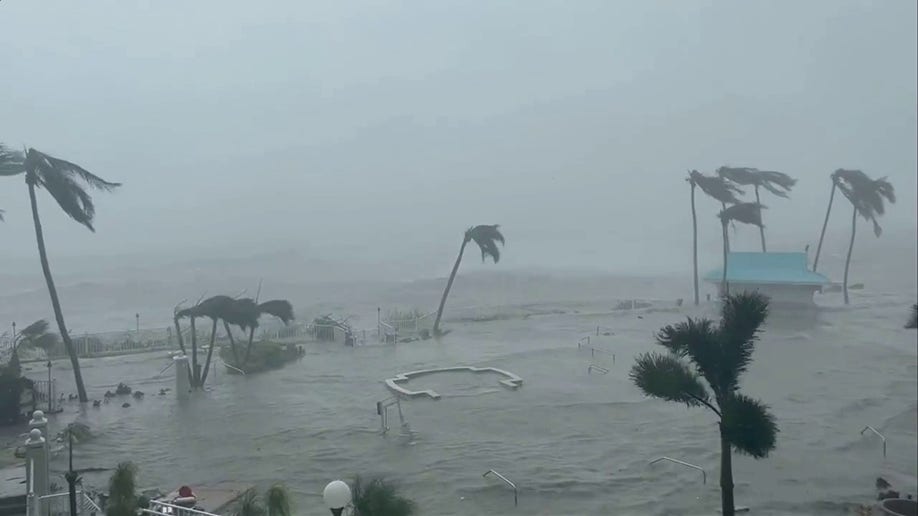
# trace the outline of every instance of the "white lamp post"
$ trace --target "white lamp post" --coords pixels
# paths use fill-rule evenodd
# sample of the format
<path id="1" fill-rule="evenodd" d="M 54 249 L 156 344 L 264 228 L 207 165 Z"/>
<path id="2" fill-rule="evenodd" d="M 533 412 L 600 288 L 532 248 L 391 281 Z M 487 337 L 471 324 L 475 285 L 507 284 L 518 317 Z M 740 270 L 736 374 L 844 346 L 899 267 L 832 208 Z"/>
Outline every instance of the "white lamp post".
<path id="1" fill-rule="evenodd" d="M 325 487 L 323 493 L 323 498 L 326 504 L 334 516 L 341 516 L 345 507 L 351 504 L 352 498 L 351 491 L 348 485 L 344 482 L 340 480 L 334 480 Z"/>

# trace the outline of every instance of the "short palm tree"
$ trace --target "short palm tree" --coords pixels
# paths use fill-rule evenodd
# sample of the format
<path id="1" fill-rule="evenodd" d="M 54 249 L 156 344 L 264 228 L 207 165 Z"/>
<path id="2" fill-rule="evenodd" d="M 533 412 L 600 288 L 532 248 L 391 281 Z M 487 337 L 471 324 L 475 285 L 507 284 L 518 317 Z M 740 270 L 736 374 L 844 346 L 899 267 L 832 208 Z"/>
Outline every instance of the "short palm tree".
<path id="1" fill-rule="evenodd" d="M 832 186 L 830 193 L 830 197 L 819 239 L 813 265 L 813 271 L 817 270 L 822 247 L 826 230 L 834 200 L 835 193 L 841 181 L 852 182 L 861 182 L 869 179 L 862 171 L 854 169 L 838 169 L 830 175 Z"/>
<path id="2" fill-rule="evenodd" d="M 721 287 L 723 291 L 723 296 L 729 294 L 729 284 L 727 280 L 729 245 L 729 240 L 728 225 L 732 222 L 738 222 L 762 227 L 761 212 L 765 207 L 758 203 L 738 203 L 723 209 L 718 215 L 722 225 L 723 251 L 723 271 Z"/>
<path id="3" fill-rule="evenodd" d="M 277 484 L 268 489 L 262 496 L 254 488 L 246 491 L 241 498 L 236 507 L 234 516 L 292 516 L 292 506 L 289 493 L 285 486 Z"/>
<path id="4" fill-rule="evenodd" d="M 434 336 L 440 334 L 439 326 L 448 295 L 452 286 L 460 265 L 466 245 L 473 240 L 480 247 L 483 263 L 487 257 L 491 257 L 495 264 L 499 262 L 500 256 L 500 250 L 497 244 L 499 242 L 502 246 L 505 241 L 503 236 L 499 230 L 499 225 L 479 225 L 468 229 L 464 234 L 459 253 L 453 267 L 439 305 L 433 329 Z"/>
<path id="5" fill-rule="evenodd" d="M 722 308 L 722 317 L 719 324 L 705 318 L 689 319 L 684 322 L 662 328 L 656 336 L 657 343 L 667 349 L 666 353 L 650 352 L 638 356 L 629 377 L 645 395 L 694 407 L 706 407 L 717 417 L 721 444 L 721 464 L 720 479 L 723 516 L 735 515 L 732 468 L 732 450 L 749 455 L 757 459 L 766 457 L 775 447 L 778 429 L 773 416 L 766 405 L 739 392 L 739 378 L 751 364 L 755 344 L 768 312 L 768 300 L 758 293 L 743 293 L 725 298 Z"/>
<path id="6" fill-rule="evenodd" d="M 137 468 L 130 462 L 121 462 L 117 466 L 109 481 L 109 495 L 105 509 L 107 516 L 133 516 L 137 513 L 138 501 L 136 493 L 136 480 Z"/>
<path id="7" fill-rule="evenodd" d="M 872 222 L 875 236 L 879 237 L 882 233 L 882 229 L 876 220 L 885 213 L 885 202 L 894 203 L 896 199 L 893 186 L 884 178 L 873 180 L 864 173 L 858 174 L 849 174 L 839 180 L 838 188 L 851 203 L 853 207 L 851 236 L 845 264 L 843 283 L 844 300 L 845 304 L 849 304 L 848 279 L 850 264 L 856 232 L 857 214 Z"/>
<path id="8" fill-rule="evenodd" d="M 0 166 L 0 174 L 7 176 L 24 174 L 29 193 L 40 260 L 53 308 L 60 335 L 69 354 L 79 398 L 84 403 L 88 401 L 76 351 L 67 329 L 58 295 L 53 280 L 47 255 L 37 202 L 36 189 L 43 188 L 54 198 L 62 210 L 70 217 L 94 232 L 93 224 L 95 208 L 87 189 L 92 188 L 104 191 L 111 191 L 121 184 L 107 181 L 92 174 L 78 165 L 30 148 L 21 153 L 2 148 L 0 159 L 5 160 Z"/>
<path id="9" fill-rule="evenodd" d="M 414 501 L 400 495 L 396 486 L 380 478 L 373 478 L 366 481 L 357 475 L 352 482 L 352 494 L 355 512 L 355 516 L 410 516 L 416 513 L 417 507 Z"/>
<path id="10" fill-rule="evenodd" d="M 745 167 L 730 167 L 722 166 L 717 171 L 718 175 L 738 185 L 754 187 L 755 203 L 761 203 L 759 190 L 760 186 L 775 195 L 786 199 L 790 191 L 796 183 L 796 179 L 784 173 L 775 171 L 766 171 Z M 759 225 L 762 252 L 767 252 L 764 227 Z"/>
<path id="11" fill-rule="evenodd" d="M 699 305 L 698 266 L 698 242 L 697 219 L 695 203 L 695 188 L 699 187 L 707 195 L 720 202 L 724 207 L 728 204 L 734 204 L 740 202 L 736 195 L 742 195 L 742 191 L 731 183 L 719 176 L 706 176 L 695 170 L 691 170 L 687 179 L 691 187 L 691 204 L 693 228 L 693 273 L 694 301 L 695 305 Z"/>

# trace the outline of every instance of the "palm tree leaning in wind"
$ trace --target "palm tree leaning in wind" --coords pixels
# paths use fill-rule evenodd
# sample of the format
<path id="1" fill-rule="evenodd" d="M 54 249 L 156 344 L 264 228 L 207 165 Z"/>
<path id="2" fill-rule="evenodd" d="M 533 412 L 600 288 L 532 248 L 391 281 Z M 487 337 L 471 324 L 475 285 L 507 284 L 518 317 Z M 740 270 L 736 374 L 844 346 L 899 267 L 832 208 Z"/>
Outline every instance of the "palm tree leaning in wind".
<path id="1" fill-rule="evenodd" d="M 722 225 L 723 251 L 723 271 L 721 287 L 723 296 L 729 295 L 729 285 L 727 277 L 729 246 L 729 241 L 728 226 L 731 221 L 754 225 L 762 228 L 761 211 L 765 207 L 758 203 L 738 203 L 723 209 L 718 215 Z"/>
<path id="2" fill-rule="evenodd" d="M 761 187 L 782 198 L 787 198 L 790 191 L 796 183 L 795 179 L 784 173 L 775 171 L 766 171 L 745 167 L 737 168 L 722 166 L 717 171 L 718 175 L 738 185 L 754 187 L 755 203 L 761 203 L 759 189 Z M 759 226 L 762 252 L 767 252 L 764 230 L 764 226 Z"/>
<path id="3" fill-rule="evenodd" d="M 497 245 L 498 241 L 502 246 L 505 241 L 503 236 L 499 230 L 499 225 L 478 225 L 467 230 L 464 234 L 463 241 L 457 258 L 453 267 L 439 305 L 433 329 L 433 335 L 440 335 L 439 326 L 447 298 L 459 268 L 463 255 L 465 247 L 470 241 L 474 241 L 481 249 L 483 263 L 489 255 L 495 264 L 499 262 L 500 256 L 500 251 Z"/>
<path id="4" fill-rule="evenodd" d="M 119 183 L 112 183 L 92 174 L 78 165 L 30 148 L 23 153 L 4 150 L 0 155 L 6 162 L 0 166 L 0 174 L 8 176 L 24 174 L 30 197 L 33 220 L 41 265 L 48 289 L 60 335 L 69 354 L 79 398 L 84 403 L 88 401 L 76 351 L 66 327 L 62 310 L 49 265 L 37 203 L 36 189 L 45 188 L 66 214 L 79 223 L 94 231 L 93 224 L 95 209 L 91 196 L 87 192 L 87 187 L 109 192 L 119 186 Z"/>
<path id="5" fill-rule="evenodd" d="M 862 173 L 856 174 L 849 174 L 838 181 L 838 188 L 851 203 L 853 207 L 851 237 L 845 264 L 843 284 L 844 300 L 845 304 L 849 304 L 848 283 L 848 275 L 856 232 L 857 214 L 872 222 L 875 236 L 879 237 L 882 233 L 882 229 L 877 222 L 877 218 L 885 213 L 885 205 L 884 200 L 895 204 L 895 195 L 893 186 L 884 178 L 874 180 Z"/>
<path id="6" fill-rule="evenodd" d="M 813 264 L 813 271 L 817 270 L 822 247 L 834 199 L 834 196 L 840 181 L 852 182 L 856 183 L 869 180 L 862 171 L 854 169 L 838 169 L 829 176 L 832 183 L 829 202 L 821 231 Z"/>
<path id="7" fill-rule="evenodd" d="M 741 190 L 721 177 L 717 176 L 706 176 L 693 169 L 686 180 L 691 185 L 691 201 L 693 232 L 693 273 L 694 301 L 695 305 L 699 305 L 698 266 L 698 242 L 697 219 L 695 204 L 695 190 L 698 186 L 704 193 L 718 201 L 723 205 L 739 203 L 737 196 L 742 194 Z"/>
<path id="8" fill-rule="evenodd" d="M 721 458 L 720 479 L 723 516 L 734 516 L 735 512 L 733 491 L 732 450 L 749 455 L 757 459 L 764 458 L 775 448 L 777 429 L 774 417 L 764 403 L 739 393 L 739 377 L 748 369 L 759 333 L 768 313 L 768 302 L 761 294 L 748 292 L 725 298 L 722 308 L 722 318 L 719 324 L 704 318 L 692 319 L 662 328 L 656 336 L 657 343 L 666 348 L 668 353 L 645 353 L 638 356 L 630 374 L 631 380 L 645 395 L 694 407 L 706 407 L 717 416 L 721 443 Z"/>

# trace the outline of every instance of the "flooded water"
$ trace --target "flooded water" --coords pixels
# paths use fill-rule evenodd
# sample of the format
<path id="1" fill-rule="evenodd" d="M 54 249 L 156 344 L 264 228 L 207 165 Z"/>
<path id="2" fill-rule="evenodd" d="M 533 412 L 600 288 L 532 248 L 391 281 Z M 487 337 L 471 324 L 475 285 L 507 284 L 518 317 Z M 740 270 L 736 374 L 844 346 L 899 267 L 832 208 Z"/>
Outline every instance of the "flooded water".
<path id="1" fill-rule="evenodd" d="M 124 409 L 118 403 L 80 409 L 74 402 L 51 420 L 56 429 L 74 419 L 89 423 L 96 437 L 76 447 L 77 468 L 110 467 L 124 459 L 140 466 L 140 485 L 163 488 L 225 480 L 267 484 L 283 480 L 296 494 L 298 514 L 326 514 L 319 494 L 330 479 L 379 474 L 397 482 L 419 504 L 422 514 L 453 515 L 508 514 L 708 514 L 719 509 L 718 465 L 719 445 L 715 420 L 709 412 L 646 398 L 627 379 L 635 354 L 655 348 L 653 332 L 688 315 L 716 315 L 715 306 L 676 308 L 674 302 L 659 301 L 654 309 L 629 312 L 611 310 L 623 289 L 588 288 L 589 279 L 579 286 L 531 288 L 529 298 L 508 296 L 475 311 L 476 317 L 462 317 L 463 309 L 454 309 L 449 335 L 442 340 L 350 348 L 333 344 L 308 344 L 305 358 L 278 371 L 246 377 L 226 375 L 220 368 L 211 387 L 186 402 L 155 395 L 161 387 L 174 387 L 172 371 L 155 376 L 169 361 L 162 353 L 81 361 L 92 398 L 124 380 L 148 395 Z M 889 474 L 895 487 L 915 493 L 918 362 L 915 332 L 901 329 L 916 292 L 911 287 L 900 293 L 858 292 L 851 307 L 838 306 L 839 294 L 820 300 L 822 307 L 813 314 L 774 315 L 756 348 L 754 363 L 743 379 L 743 391 L 770 404 L 780 427 L 777 449 L 764 461 L 735 455 L 736 500 L 761 515 L 840 514 L 850 505 L 872 500 L 875 477 Z M 411 433 L 403 435 L 393 406 L 388 435 L 380 435 L 375 403 L 389 396 L 381 381 L 401 371 L 456 365 L 494 366 L 521 375 L 525 385 L 516 392 L 499 387 L 494 377 L 426 377 L 417 384 L 443 393 L 442 400 L 414 400 L 401 403 Z M 512 491 L 497 480 L 481 474 L 494 468 L 519 485 L 519 507 L 514 508 Z M 668 463 L 648 464 L 662 455 L 701 465 L 708 475 L 705 485 L 699 472 Z M 880 439 L 858 433 L 867 424 L 887 435 L 889 454 L 884 460 Z M 454 307 L 477 300 L 472 286 L 458 287 Z M 67 363 L 55 362 L 53 371 L 61 381 L 72 381 Z M 85 474 L 86 483 L 103 486 L 107 473 Z M 577 340 L 589 334 L 596 353 L 578 349 Z M 404 287 L 400 295 L 426 297 L 428 289 Z M 609 374 L 587 374 L 590 363 L 607 368 Z M 361 306 L 375 322 L 375 308 Z M 54 469 L 64 469 L 63 457 L 57 458 Z M 668 294 L 667 287 L 656 287 L 654 293 Z M 32 364 L 36 376 L 45 370 Z"/>

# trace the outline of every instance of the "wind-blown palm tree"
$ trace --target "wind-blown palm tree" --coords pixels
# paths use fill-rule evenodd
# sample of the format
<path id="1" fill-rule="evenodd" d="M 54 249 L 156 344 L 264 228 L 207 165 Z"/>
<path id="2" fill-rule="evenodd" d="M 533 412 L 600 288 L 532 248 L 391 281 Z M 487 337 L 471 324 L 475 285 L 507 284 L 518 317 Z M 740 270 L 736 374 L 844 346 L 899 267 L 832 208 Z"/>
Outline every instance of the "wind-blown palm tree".
<path id="1" fill-rule="evenodd" d="M 832 186 L 830 193 L 830 197 L 819 239 L 813 265 L 813 271 L 817 270 L 822 247 L 827 226 L 833 204 L 834 196 L 840 181 L 853 182 L 858 183 L 869 179 L 862 171 L 854 169 L 838 169 L 830 175 Z"/>
<path id="2" fill-rule="evenodd" d="M 372 478 L 364 481 L 360 476 L 356 476 L 352 483 L 352 494 L 355 516 L 410 516 L 416 513 L 417 507 L 414 501 L 400 495 L 396 486 L 380 478 Z"/>
<path id="3" fill-rule="evenodd" d="M 0 155 L 6 162 L 0 166 L 0 175 L 13 175 L 24 174 L 29 193 L 33 219 L 41 265 L 48 289 L 60 335 L 69 354 L 79 398 L 84 403 L 88 401 L 76 351 L 67 329 L 62 310 L 49 265 L 37 203 L 36 189 L 43 188 L 54 198 L 62 210 L 70 217 L 94 232 L 93 222 L 95 214 L 95 207 L 87 189 L 92 188 L 104 191 L 111 191 L 121 184 L 107 181 L 92 174 L 78 165 L 30 148 L 23 153 L 5 150 Z"/>
<path id="4" fill-rule="evenodd" d="M 49 325 L 46 320 L 40 319 L 27 326 L 12 336 L 12 352 L 11 363 L 15 360 L 18 364 L 18 350 L 23 347 L 30 348 L 36 348 L 44 350 L 49 356 L 53 350 L 58 344 L 59 340 L 57 335 L 48 331 Z"/>
<path id="5" fill-rule="evenodd" d="M 729 295 L 729 284 L 727 280 L 729 245 L 729 241 L 728 226 L 731 221 L 754 225 L 762 227 L 761 212 L 765 207 L 758 203 L 738 203 L 726 208 L 719 212 L 718 216 L 721 221 L 722 227 L 723 249 L 723 271 L 721 287 L 723 291 L 723 295 Z"/>
<path id="6" fill-rule="evenodd" d="M 790 191 L 796 183 L 796 179 L 784 173 L 775 171 L 766 171 L 745 167 L 736 168 L 723 166 L 716 171 L 718 175 L 738 185 L 754 187 L 755 197 L 755 202 L 761 204 L 759 189 L 761 187 L 782 198 L 787 198 Z M 759 225 L 762 252 L 767 252 L 764 230 L 764 226 Z"/>
<path id="7" fill-rule="evenodd" d="M 852 228 L 848 251 L 846 259 L 843 283 L 844 300 L 845 304 L 849 304 L 848 284 L 848 276 L 856 232 L 857 214 L 872 222 L 875 236 L 879 237 L 882 233 L 882 229 L 877 222 L 877 218 L 885 213 L 885 202 L 894 203 L 896 199 L 893 186 L 885 178 L 871 179 L 864 173 L 859 174 L 849 174 L 841 178 L 838 183 L 838 188 L 851 203 L 853 207 L 852 218 Z"/>
<path id="8" fill-rule="evenodd" d="M 121 462 L 117 466 L 109 481 L 109 497 L 106 504 L 106 516 L 132 516 L 137 513 L 138 503 L 138 499 L 136 493 L 136 480 L 137 468 L 130 462 Z"/>
<path id="9" fill-rule="evenodd" d="M 199 378 L 193 377 L 193 386 L 203 387 L 207 377 L 215 344 L 217 325 L 220 320 L 226 321 L 226 317 L 231 315 L 235 301 L 232 297 L 221 295 L 217 295 L 206 299 L 191 307 L 177 312 L 175 316 L 176 320 L 187 317 L 192 319 L 197 318 L 209 318 L 212 322 L 212 329 L 209 348 L 203 370 Z M 196 370 L 196 337 L 192 334 L 193 366 Z M 235 344 L 233 350 L 235 357 Z"/>
<path id="10" fill-rule="evenodd" d="M 697 218 L 695 204 L 695 188 L 699 187 L 707 195 L 720 202 L 724 206 L 728 204 L 734 204 L 740 202 L 736 195 L 742 195 L 742 191 L 731 183 L 718 176 L 705 176 L 696 170 L 691 170 L 687 179 L 691 187 L 691 203 L 693 230 L 693 273 L 694 301 L 695 305 L 699 305 L 698 266 L 698 260 L 697 256 L 698 246 Z"/>
<path id="11" fill-rule="evenodd" d="M 499 262 L 500 256 L 500 250 L 497 243 L 504 244 L 505 240 L 499 229 L 499 225 L 480 225 L 470 228 L 465 232 L 460 250 L 453 267 L 439 305 L 433 329 L 434 336 L 440 334 L 439 326 L 446 301 L 458 270 L 462 259 L 465 247 L 470 241 L 474 241 L 481 249 L 483 263 L 489 255 L 495 264 Z"/>
<path id="12" fill-rule="evenodd" d="M 768 315 L 768 300 L 759 293 L 747 293 L 725 297 L 720 324 L 704 318 L 690 319 L 684 322 L 662 328 L 656 336 L 657 343 L 666 348 L 668 353 L 649 352 L 638 356 L 630 374 L 631 380 L 645 395 L 694 407 L 705 407 L 717 416 L 721 443 L 721 464 L 720 479 L 723 516 L 734 516 L 735 512 L 733 492 L 732 449 L 758 459 L 766 457 L 775 447 L 778 429 L 773 416 L 766 405 L 739 392 L 739 378 L 751 364 L 753 351 L 762 325 Z"/>
<path id="13" fill-rule="evenodd" d="M 229 324 L 237 325 L 244 331 L 248 329 L 248 342 L 243 361 L 234 365 L 244 370 L 250 357 L 254 341 L 254 333 L 259 325 L 258 319 L 263 315 L 271 315 L 278 318 L 286 325 L 294 319 L 293 307 L 289 301 L 280 299 L 267 301 L 259 304 L 254 299 L 248 298 L 234 300 L 225 317 Z M 230 333 L 231 343 L 235 345 Z"/>

